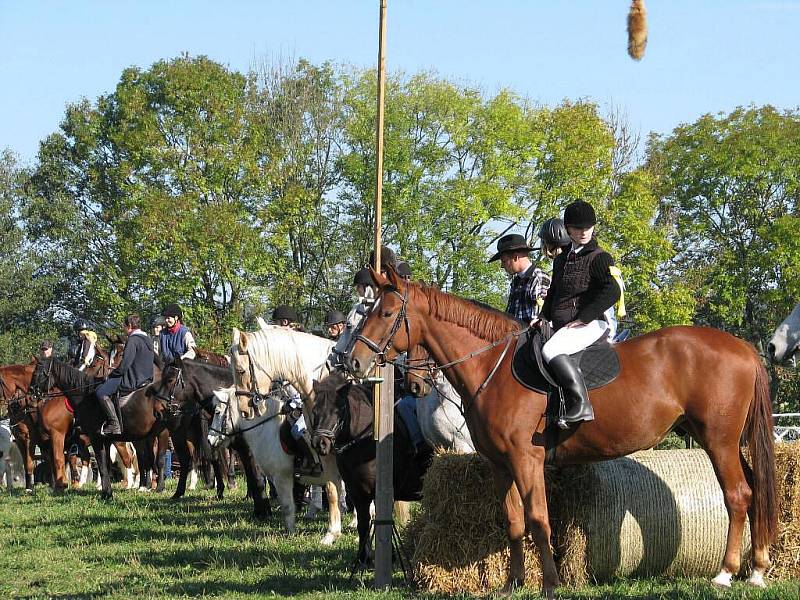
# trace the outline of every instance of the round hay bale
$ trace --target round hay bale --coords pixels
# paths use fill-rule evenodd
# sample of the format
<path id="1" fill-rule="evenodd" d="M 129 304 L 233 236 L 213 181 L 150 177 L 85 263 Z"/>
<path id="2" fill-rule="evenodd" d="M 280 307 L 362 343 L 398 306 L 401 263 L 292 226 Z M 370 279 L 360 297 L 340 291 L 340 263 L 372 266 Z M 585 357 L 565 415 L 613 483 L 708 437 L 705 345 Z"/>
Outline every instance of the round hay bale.
<path id="1" fill-rule="evenodd" d="M 709 577 L 718 573 L 724 551 L 728 520 L 721 492 L 707 456 L 703 450 L 667 450 L 642 452 L 627 458 L 584 466 L 547 469 L 546 476 L 554 547 L 563 584 L 576 586 L 613 577 L 664 574 L 674 576 Z M 411 551 L 416 580 L 423 589 L 444 593 L 484 593 L 503 585 L 507 573 L 508 553 L 504 520 L 487 461 L 476 454 L 462 455 L 444 453 L 436 456 L 424 482 L 422 506 L 406 530 L 406 542 Z M 780 506 L 778 543 L 772 548 L 773 566 L 768 575 L 775 579 L 800 578 L 800 442 L 776 445 L 776 468 Z M 525 543 L 526 585 L 538 588 L 541 580 L 538 553 L 529 538 Z M 749 525 L 743 534 L 743 556 L 749 552 Z"/>
<path id="2" fill-rule="evenodd" d="M 642 452 L 632 456 L 576 469 L 563 469 L 558 482 L 558 490 L 551 490 L 553 513 L 550 518 L 557 530 L 558 543 L 569 546 L 569 536 L 581 532 L 586 542 L 584 555 L 562 555 L 561 566 L 570 572 L 584 568 L 592 580 L 601 581 L 616 577 L 661 575 L 691 577 L 711 577 L 720 571 L 726 543 L 728 520 L 722 493 L 707 455 L 703 450 L 666 450 Z M 749 525 L 743 536 L 743 555 L 749 553 Z"/>

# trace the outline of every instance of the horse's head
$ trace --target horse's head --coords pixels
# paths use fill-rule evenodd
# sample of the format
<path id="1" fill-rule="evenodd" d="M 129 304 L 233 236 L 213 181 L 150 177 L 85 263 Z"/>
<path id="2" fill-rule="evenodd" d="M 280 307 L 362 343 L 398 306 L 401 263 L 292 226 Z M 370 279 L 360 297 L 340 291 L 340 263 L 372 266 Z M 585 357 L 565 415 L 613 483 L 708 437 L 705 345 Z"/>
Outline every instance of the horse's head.
<path id="1" fill-rule="evenodd" d="M 264 369 L 259 369 L 259 375 L 256 374 L 256 364 L 249 347 L 252 335 L 234 328 L 233 333 L 233 339 L 229 354 L 234 381 L 235 390 L 245 393 L 236 396 L 239 410 L 243 413 L 248 414 L 250 418 L 254 417 L 253 395 L 263 393 L 268 393 L 272 384 L 272 375 Z"/>
<path id="2" fill-rule="evenodd" d="M 161 373 L 161 377 L 148 387 L 145 392 L 146 396 L 153 397 L 166 403 L 171 409 L 176 410 L 188 399 L 184 371 L 184 364 L 181 358 L 177 357 L 174 361 L 164 366 Z"/>
<path id="3" fill-rule="evenodd" d="M 328 455 L 333 449 L 339 436 L 342 432 L 347 419 L 348 405 L 347 395 L 342 393 L 343 388 L 349 385 L 349 381 L 339 373 L 334 372 L 320 382 L 314 380 L 313 387 L 315 402 L 310 417 L 309 427 L 312 432 L 312 446 L 323 456 Z"/>
<path id="4" fill-rule="evenodd" d="M 409 349 L 404 370 L 404 386 L 415 398 L 423 398 L 431 393 L 434 384 L 433 377 L 436 366 L 430 358 L 428 351 L 419 344 Z"/>
<path id="5" fill-rule="evenodd" d="M 414 301 L 410 293 L 411 284 L 399 276 L 393 269 L 389 268 L 386 276 L 375 271 L 370 266 L 370 273 L 379 290 L 374 304 L 362 323 L 360 332 L 356 336 L 348 361 L 352 372 L 358 377 L 365 377 L 375 364 L 380 364 L 393 359 L 400 353 L 417 344 L 418 340 L 414 338 L 415 330 L 411 326 L 414 315 Z"/>
<path id="6" fill-rule="evenodd" d="M 795 355 L 800 345 L 800 304 L 798 304 L 789 315 L 776 329 L 770 341 L 767 346 L 767 351 L 771 360 L 775 363 L 781 363 L 787 361 L 791 361 L 794 365 Z"/>
<path id="7" fill-rule="evenodd" d="M 238 429 L 240 418 L 240 414 L 235 387 L 217 389 L 213 393 L 214 397 L 213 401 L 213 416 L 212 421 L 209 427 L 209 432 L 207 438 L 210 445 L 215 448 L 224 446 Z"/>
<path id="8" fill-rule="evenodd" d="M 52 374 L 54 358 L 35 358 L 36 363 L 32 375 L 29 391 L 38 396 L 42 397 L 47 394 L 50 388 L 53 387 Z"/>

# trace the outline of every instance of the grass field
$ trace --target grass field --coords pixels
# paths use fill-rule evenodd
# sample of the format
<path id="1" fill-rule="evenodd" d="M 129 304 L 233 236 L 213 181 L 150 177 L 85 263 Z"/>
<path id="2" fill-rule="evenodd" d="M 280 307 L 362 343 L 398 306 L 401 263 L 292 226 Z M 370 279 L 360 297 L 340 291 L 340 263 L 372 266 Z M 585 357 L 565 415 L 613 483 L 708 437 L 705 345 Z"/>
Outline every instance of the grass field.
<path id="1" fill-rule="evenodd" d="M 380 593 L 370 590 L 371 578 L 349 584 L 349 566 L 355 551 L 356 534 L 348 531 L 333 549 L 317 545 L 325 528 L 322 517 L 310 522 L 299 519 L 298 533 L 291 537 L 282 532 L 278 514 L 265 524 L 251 518 L 252 504 L 244 498 L 243 484 L 218 502 L 209 491 L 192 492 L 180 503 L 171 502 L 168 494 L 142 494 L 117 489 L 112 503 L 101 502 L 94 490 L 71 492 L 58 498 L 47 489 L 39 485 L 31 496 L 17 490 L 12 496 L 0 491 L 0 599 L 71 599 L 122 598 L 155 599 L 203 597 L 250 598 L 309 597 L 399 599 L 424 595 L 399 583 L 393 591 Z M 739 582 L 729 592 L 719 592 L 703 581 L 654 579 L 616 582 L 610 585 L 560 590 L 559 597 L 577 599 L 604 598 L 647 599 L 745 598 L 787 600 L 800 599 L 800 582 L 775 583 L 766 591 L 753 590 Z M 535 590 L 521 590 L 514 597 L 536 596 Z"/>

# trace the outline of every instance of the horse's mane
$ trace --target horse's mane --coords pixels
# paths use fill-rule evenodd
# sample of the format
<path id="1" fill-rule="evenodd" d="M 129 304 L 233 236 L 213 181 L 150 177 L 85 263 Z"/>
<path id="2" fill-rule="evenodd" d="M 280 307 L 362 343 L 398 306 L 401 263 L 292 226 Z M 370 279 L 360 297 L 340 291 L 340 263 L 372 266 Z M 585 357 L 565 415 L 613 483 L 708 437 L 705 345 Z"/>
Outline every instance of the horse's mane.
<path id="1" fill-rule="evenodd" d="M 89 386 L 94 383 L 94 378 L 77 369 L 66 363 L 54 358 L 41 360 L 40 365 L 46 370 L 46 361 L 52 361 L 52 369 L 57 370 L 61 375 L 64 380 L 64 385 L 62 389 L 71 390 L 82 390 L 91 389 Z"/>
<path id="2" fill-rule="evenodd" d="M 223 367 L 199 360 L 191 359 L 187 359 L 182 361 L 184 365 L 189 365 L 193 368 L 197 368 L 205 371 L 214 377 L 219 379 L 228 380 L 232 380 L 232 374 L 229 367 Z"/>
<path id="3" fill-rule="evenodd" d="M 294 372 L 298 367 L 302 369 L 319 367 L 326 359 L 334 345 L 331 340 L 310 334 L 281 327 L 269 327 L 265 330 L 248 333 L 248 348 L 254 351 L 254 356 L 263 361 L 268 353 L 270 357 L 271 371 L 274 375 L 286 376 Z M 274 337 L 279 337 L 280 351 L 271 351 L 270 344 L 275 345 Z M 304 364 L 310 361 L 310 365 Z"/>
<path id="4" fill-rule="evenodd" d="M 415 290 L 427 297 L 431 312 L 431 316 L 467 329 L 478 337 L 487 341 L 496 341 L 511 332 L 520 329 L 520 323 L 504 313 L 482 302 L 464 299 L 460 297 L 443 292 L 433 287 L 418 283 L 410 282 L 410 289 Z"/>

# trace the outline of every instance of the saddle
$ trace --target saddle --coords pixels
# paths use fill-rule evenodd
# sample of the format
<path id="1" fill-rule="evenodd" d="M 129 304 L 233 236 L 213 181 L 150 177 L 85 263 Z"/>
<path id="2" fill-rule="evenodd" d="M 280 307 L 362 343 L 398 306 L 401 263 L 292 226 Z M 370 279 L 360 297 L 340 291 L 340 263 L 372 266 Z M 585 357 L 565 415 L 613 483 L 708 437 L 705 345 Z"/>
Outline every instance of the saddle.
<path id="1" fill-rule="evenodd" d="M 542 347 L 552 334 L 548 325 L 542 328 L 530 328 L 520 335 L 517 341 L 512 362 L 512 372 L 516 380 L 525 387 L 531 390 L 548 396 L 548 421 L 554 423 L 562 409 L 560 389 L 552 376 L 548 371 L 541 354 Z M 582 372 L 588 390 L 599 388 L 613 381 L 620 373 L 620 361 L 617 353 L 605 335 L 583 350 L 571 356 Z"/>
<path id="2" fill-rule="evenodd" d="M 279 440 L 285 453 L 295 456 L 295 470 L 297 470 L 298 460 L 302 463 L 302 458 L 301 451 L 296 441 L 292 435 L 291 430 L 293 423 L 287 417 L 279 427 Z"/>

